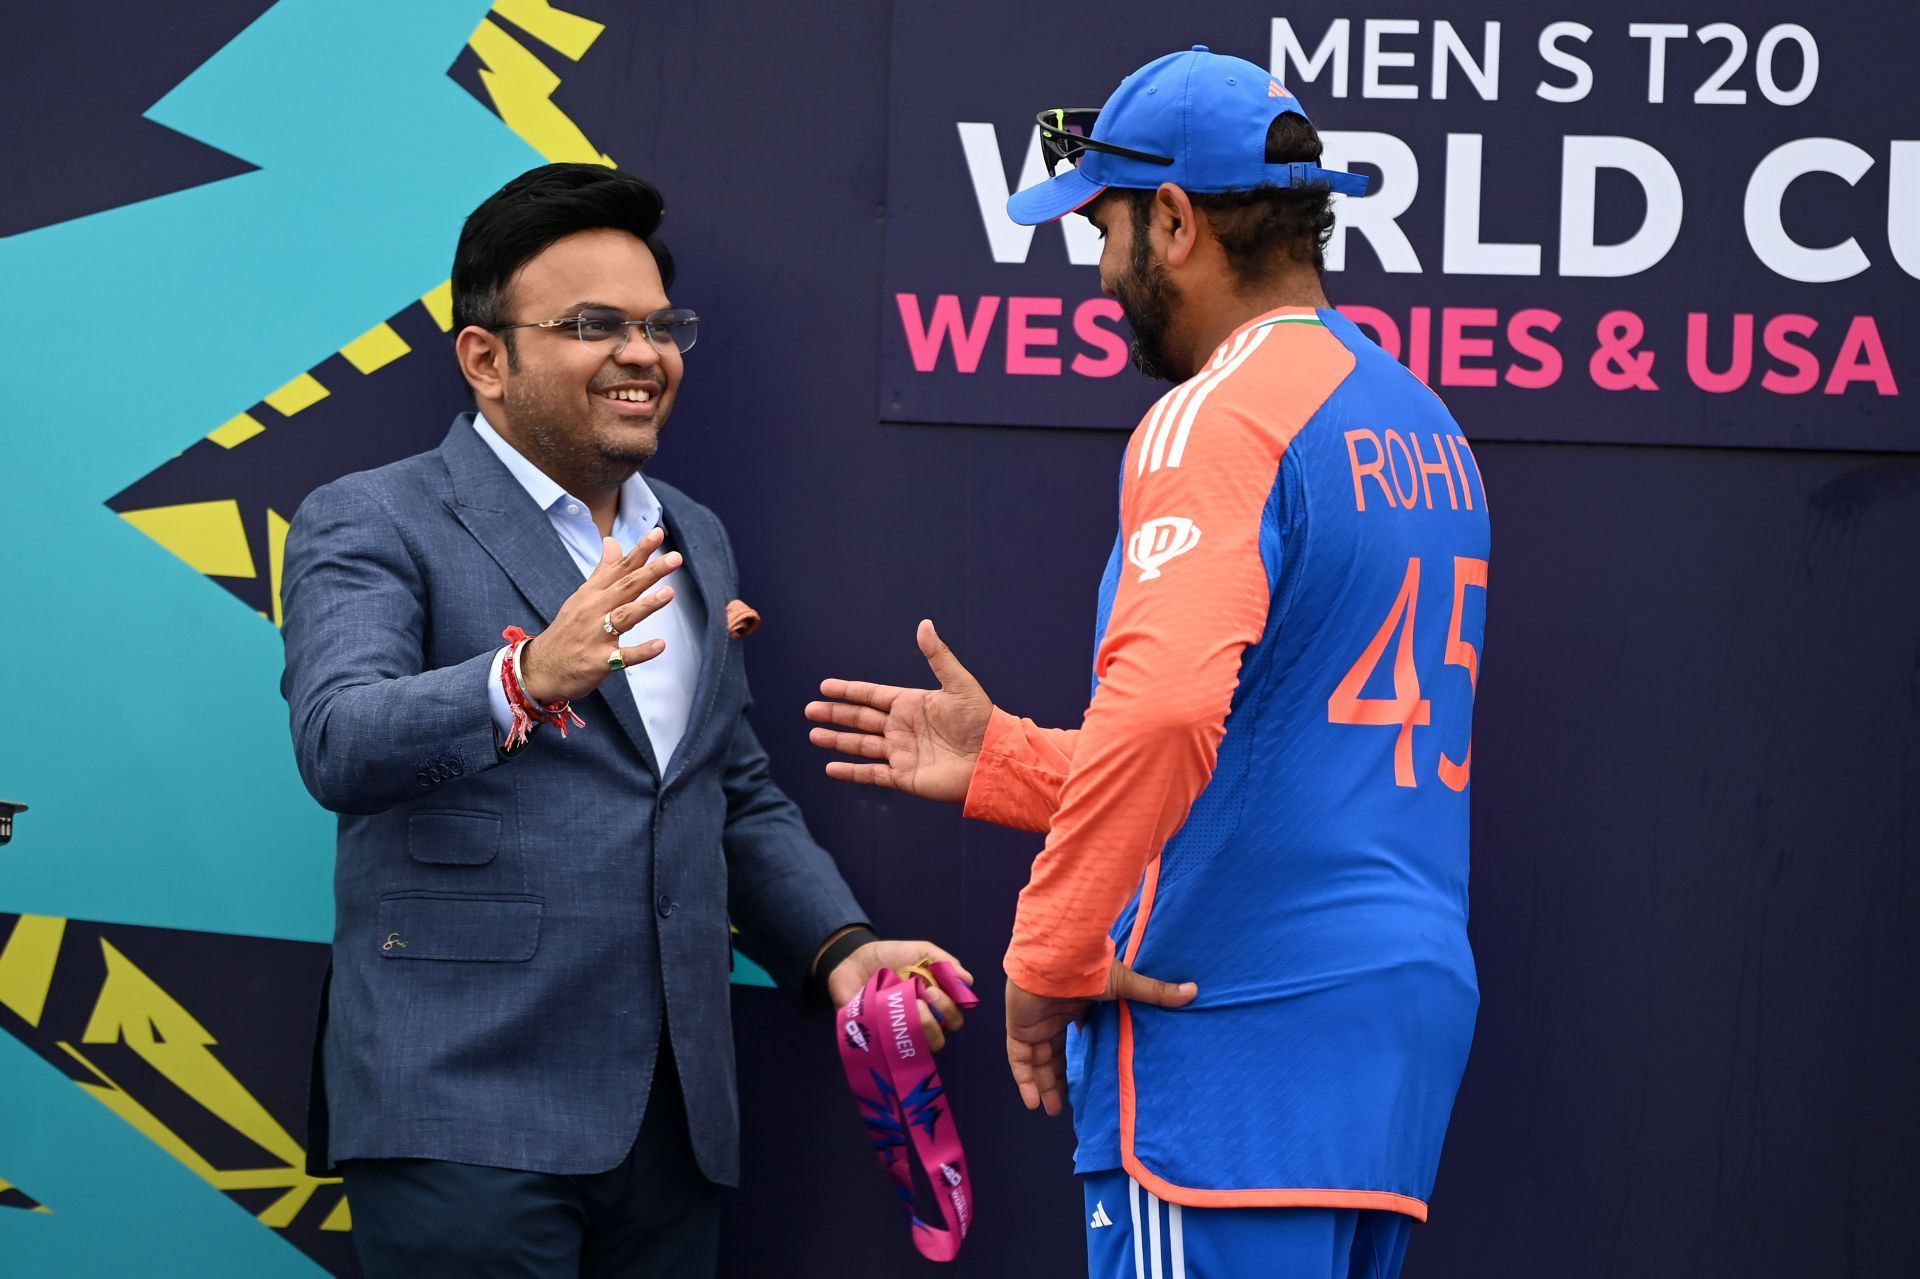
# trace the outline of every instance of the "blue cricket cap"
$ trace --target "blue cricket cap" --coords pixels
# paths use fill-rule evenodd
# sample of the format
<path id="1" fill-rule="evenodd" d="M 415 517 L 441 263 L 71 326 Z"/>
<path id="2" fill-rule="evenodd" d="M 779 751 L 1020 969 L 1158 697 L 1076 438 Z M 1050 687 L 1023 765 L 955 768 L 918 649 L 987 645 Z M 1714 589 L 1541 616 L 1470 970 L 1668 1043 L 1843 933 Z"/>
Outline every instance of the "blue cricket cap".
<path id="1" fill-rule="evenodd" d="M 1305 162 L 1267 164 L 1265 154 L 1268 126 L 1281 114 L 1308 116 L 1298 99 L 1266 70 L 1244 59 L 1214 53 L 1200 44 L 1190 50 L 1157 58 L 1124 79 L 1100 110 L 1076 163 L 1048 180 L 1010 196 L 1006 209 L 1013 222 L 1032 226 L 1057 219 L 1085 205 L 1109 187 L 1152 190 L 1169 181 L 1194 194 L 1215 194 L 1271 186 L 1327 190 L 1362 196 L 1370 191 L 1370 178 Z M 1118 154 L 1100 148 L 1103 144 L 1136 154 Z"/>

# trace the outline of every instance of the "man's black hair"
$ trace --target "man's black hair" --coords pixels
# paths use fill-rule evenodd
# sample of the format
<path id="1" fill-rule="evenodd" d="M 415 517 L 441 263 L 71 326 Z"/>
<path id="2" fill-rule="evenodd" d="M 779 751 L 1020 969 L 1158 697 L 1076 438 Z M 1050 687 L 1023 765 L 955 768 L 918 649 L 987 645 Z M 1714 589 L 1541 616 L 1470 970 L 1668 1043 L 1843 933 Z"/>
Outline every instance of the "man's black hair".
<path id="1" fill-rule="evenodd" d="M 655 257 L 664 286 L 671 290 L 675 274 L 673 258 L 656 233 L 665 210 L 660 196 L 653 186 L 628 173 L 598 165 L 582 163 L 556 163 L 533 169 L 508 183 L 469 214 L 459 237 L 452 274 L 452 319 L 455 332 L 471 324 L 491 330 L 514 321 L 506 312 L 508 282 L 521 267 L 559 239 L 579 232 L 604 228 L 627 231 L 645 242 Z"/>
<path id="2" fill-rule="evenodd" d="M 1287 261 L 1312 264 L 1316 271 L 1324 271 L 1324 250 L 1334 226 L 1330 191 L 1265 185 L 1253 189 L 1217 194 L 1189 193 L 1195 207 L 1204 211 L 1241 285 L 1255 287 L 1269 281 Z M 1288 111 L 1273 119 L 1266 137 L 1265 159 L 1268 164 L 1320 161 L 1323 147 L 1316 129 L 1304 116 Z M 1127 192 L 1136 238 L 1146 236 L 1154 192 L 1131 190 Z"/>

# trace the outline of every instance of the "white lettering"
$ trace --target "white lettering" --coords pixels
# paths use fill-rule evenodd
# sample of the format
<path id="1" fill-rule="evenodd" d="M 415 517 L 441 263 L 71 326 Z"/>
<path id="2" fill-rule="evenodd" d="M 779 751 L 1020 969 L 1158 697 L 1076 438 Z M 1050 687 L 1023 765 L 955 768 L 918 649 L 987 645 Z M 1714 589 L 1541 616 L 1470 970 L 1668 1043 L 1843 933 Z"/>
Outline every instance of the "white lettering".
<path id="1" fill-rule="evenodd" d="M 1810 173 L 1832 173 L 1853 186 L 1872 167 L 1873 159 L 1864 149 L 1835 138 L 1804 138 L 1785 143 L 1764 157 L 1750 178 L 1745 195 L 1743 212 L 1746 232 L 1753 250 L 1763 263 L 1786 278 L 1807 283 L 1826 283 L 1847 279 L 1867 269 L 1869 260 L 1855 238 L 1850 236 L 1838 244 L 1823 248 L 1809 248 L 1789 238 L 1781 219 L 1781 205 L 1787 189 L 1797 178 Z"/>
<path id="2" fill-rule="evenodd" d="M 1457 35 L 1451 22 L 1437 19 L 1434 24 L 1434 52 L 1431 76 L 1431 97 L 1437 100 L 1447 98 L 1449 64 L 1456 62 L 1483 100 L 1492 101 L 1498 99 L 1500 36 L 1500 22 L 1488 21 L 1483 24 L 1483 51 L 1481 61 L 1475 62 L 1462 37 Z"/>
<path id="3" fill-rule="evenodd" d="M 1558 69 L 1570 72 L 1574 81 L 1567 86 L 1551 85 L 1542 79 L 1536 87 L 1537 95 L 1546 100 L 1557 102 L 1571 102 L 1583 100 L 1591 92 L 1593 77 L 1590 65 L 1583 58 L 1558 48 L 1560 39 L 1569 37 L 1584 43 L 1593 35 L 1592 28 L 1578 22 L 1562 21 L 1551 23 L 1541 31 L 1538 43 L 1539 55 L 1543 61 Z"/>
<path id="4" fill-rule="evenodd" d="M 1541 251 L 1539 244 L 1481 242 L 1480 237 L 1481 213 L 1481 167 L 1482 139 L 1480 134 L 1448 134 L 1443 241 L 1443 269 L 1447 274 L 1539 276 Z"/>
<path id="5" fill-rule="evenodd" d="M 912 1033 L 907 1019 L 908 1015 L 903 1005 L 905 991 L 895 990 L 887 996 L 889 1022 L 893 1032 L 894 1044 L 899 1055 L 903 1060 L 918 1056 L 912 1040 Z"/>
<path id="6" fill-rule="evenodd" d="M 1908 275 L 1920 280 L 1920 141 L 1894 140 L 1891 145 L 1889 181 L 1888 240 L 1895 260 Z"/>
<path id="7" fill-rule="evenodd" d="M 1347 96 L 1349 56 L 1350 19 L 1336 18 L 1310 58 L 1287 18 L 1274 18 L 1271 25 L 1270 72 L 1285 85 L 1295 86 L 1300 82 L 1312 83 L 1331 62 L 1331 94 L 1338 99 Z M 1298 75 L 1290 75 L 1288 69 L 1289 60 L 1299 67 Z"/>
<path id="8" fill-rule="evenodd" d="M 1661 104 L 1664 100 L 1666 44 L 1671 39 L 1685 39 L 1689 29 L 1685 24 L 1665 23 L 1633 23 L 1629 25 L 1630 38 L 1640 38 L 1649 40 L 1648 68 L 1648 102 Z"/>
<path id="9" fill-rule="evenodd" d="M 1650 269 L 1664 258 L 1676 241 L 1682 224 L 1683 194 L 1677 171 L 1660 151 L 1641 141 L 1621 136 L 1575 136 L 1564 138 L 1559 269 L 1562 276 L 1615 277 L 1631 275 Z M 1648 208 L 1640 228 L 1624 242 L 1607 245 L 1595 244 L 1596 178 L 1602 168 L 1626 171 L 1642 186 Z"/>
<path id="10" fill-rule="evenodd" d="M 1763 96 L 1776 105 L 1787 106 L 1797 105 L 1807 99 L 1813 90 L 1819 74 L 1819 57 L 1817 45 L 1811 33 L 1804 27 L 1791 23 L 1778 25 L 1768 30 L 1760 40 L 1755 57 L 1756 77 Z M 1780 43 L 1790 40 L 1800 47 L 1803 62 L 1801 78 L 1791 90 L 1781 90 L 1775 77 L 1774 58 Z"/>
<path id="11" fill-rule="evenodd" d="M 1713 23 L 1701 28 L 1695 33 L 1698 40 L 1703 44 L 1716 40 L 1725 40 L 1731 48 L 1726 59 L 1694 93 L 1693 100 L 1696 104 L 1715 105 L 1744 105 L 1747 99 L 1745 89 L 1728 89 L 1724 86 L 1744 61 L 1748 46 L 1745 34 L 1739 27 L 1729 23 Z"/>
<path id="12" fill-rule="evenodd" d="M 1370 99 L 1413 99 L 1418 97 L 1417 86 L 1410 84 L 1386 84 L 1379 77 L 1384 68 L 1413 67 L 1416 56 L 1410 51 L 1384 51 L 1381 46 L 1382 38 L 1389 36 L 1418 34 L 1419 21 L 1411 19 L 1367 19 L 1364 24 L 1363 63 L 1363 96 Z"/>
<path id="13" fill-rule="evenodd" d="M 1381 132 L 1328 130 L 1322 134 L 1324 165 L 1345 170 L 1357 163 L 1374 164 L 1381 172 L 1373 194 L 1359 200 L 1336 194 L 1333 198 L 1338 213 L 1325 256 L 1328 271 L 1345 270 L 1347 237 L 1350 231 L 1363 235 L 1386 273 L 1420 273 L 1422 268 L 1412 244 L 1396 220 L 1409 209 L 1419 189 L 1419 165 L 1414 151 L 1397 136 Z"/>

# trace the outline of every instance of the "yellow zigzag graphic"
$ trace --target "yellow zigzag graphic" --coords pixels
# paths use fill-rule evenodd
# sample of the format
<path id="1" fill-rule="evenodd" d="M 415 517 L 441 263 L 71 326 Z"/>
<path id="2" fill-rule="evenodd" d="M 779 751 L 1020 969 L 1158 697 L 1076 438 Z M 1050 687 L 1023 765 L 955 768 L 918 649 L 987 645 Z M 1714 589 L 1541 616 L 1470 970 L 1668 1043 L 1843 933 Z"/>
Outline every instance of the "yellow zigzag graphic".
<path id="1" fill-rule="evenodd" d="M 94 1079 L 78 1085 L 218 1189 L 222 1191 L 276 1189 L 286 1192 L 257 1215 L 264 1224 L 279 1229 L 291 1224 L 320 1187 L 340 1185 L 340 1179 L 308 1176 L 303 1147 L 217 1058 L 215 1038 L 169 993 L 103 937 L 100 942 L 107 969 L 79 1046 L 63 1040 L 57 1044 Z M 109 1076 L 82 1048 L 93 1045 L 124 1045 L 174 1087 L 276 1160 L 266 1167 L 218 1169 Z M 0 951 L 0 1003 L 32 1026 L 40 1027 L 68 923 L 65 919 L 22 915 Z M 343 1197 L 323 1220 L 321 1230 L 350 1230 L 350 1215 Z"/>
<path id="2" fill-rule="evenodd" d="M 550 162 L 616 163 L 597 148 L 552 97 L 562 79 L 516 36 L 490 18 L 483 18 L 467 43 L 484 65 L 479 76 L 503 121 Z M 122 513 L 126 520 L 198 571 L 209 576 L 252 579 L 258 575 L 237 502 L 231 500 L 174 505 Z M 578 62 L 605 31 L 604 24 L 555 7 L 550 0 L 496 0 L 491 11 L 571 61 Z M 309 370 L 263 398 L 262 404 L 239 413 L 207 434 L 207 439 L 226 449 L 238 447 L 330 395 L 329 389 Z M 369 375 L 408 354 L 412 348 L 383 320 L 338 352 L 362 375 Z M 268 515 L 273 624 L 282 624 L 281 568 L 288 517 L 270 509 Z M 443 332 L 452 330 L 451 281 L 442 283 L 422 298 Z"/>
<path id="3" fill-rule="evenodd" d="M 276 1162 L 265 1167 L 219 1169 L 164 1124 L 77 1047 L 63 1040 L 57 1044 L 98 1081 L 78 1085 L 221 1191 L 280 1189 L 286 1192 L 257 1215 L 262 1224 L 275 1228 L 289 1227 L 319 1187 L 341 1184 L 339 1178 L 316 1178 L 305 1173 L 305 1150 L 217 1058 L 214 1037 L 178 1002 L 108 941 L 101 940 L 108 971 L 81 1044 L 124 1044 L 166 1080 L 239 1133 L 274 1156 Z M 350 1230 L 350 1215 L 343 1197 L 321 1224 L 322 1231 Z"/>
<path id="4" fill-rule="evenodd" d="M 23 915 L 18 920 L 4 948 L 0 950 L 0 1003 L 34 1028 L 40 1025 L 66 926 L 65 919 Z"/>

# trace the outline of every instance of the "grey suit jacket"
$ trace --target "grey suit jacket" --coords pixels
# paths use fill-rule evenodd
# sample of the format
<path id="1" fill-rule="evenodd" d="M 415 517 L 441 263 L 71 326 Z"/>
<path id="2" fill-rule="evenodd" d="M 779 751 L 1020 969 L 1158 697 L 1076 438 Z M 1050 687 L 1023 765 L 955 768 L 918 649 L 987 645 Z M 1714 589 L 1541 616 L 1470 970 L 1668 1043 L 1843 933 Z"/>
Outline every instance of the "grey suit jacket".
<path id="1" fill-rule="evenodd" d="M 668 1025 L 699 1165 L 714 1182 L 738 1183 L 738 1114 L 729 1007 L 730 921 L 744 949 L 796 993 L 819 946 L 836 929 L 865 919 L 836 869 L 769 775 L 767 759 L 744 715 L 750 703 L 739 641 L 729 638 L 724 605 L 736 595 L 737 572 L 724 528 L 709 510 L 651 478 L 685 567 L 673 577 L 679 597 L 705 617 L 701 671 L 688 729 L 663 777 L 624 681 L 576 705 L 588 725 L 565 737 L 546 727 L 510 758 L 498 749 L 486 682 L 506 625 L 540 631 L 583 580 L 547 518 L 461 416 L 439 449 L 321 487 L 299 507 L 285 546 L 283 683 L 300 772 L 312 794 L 339 817 L 332 980 L 315 1067 L 327 1110 L 311 1140 L 330 1143 L 331 1159 L 415 1156 L 570 1175 L 606 1170 L 624 1158 L 641 1125 L 663 1027 Z"/>

